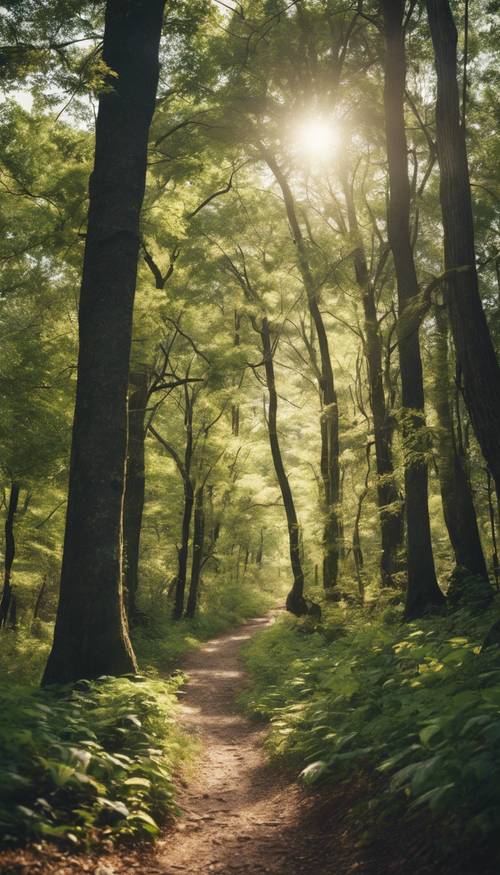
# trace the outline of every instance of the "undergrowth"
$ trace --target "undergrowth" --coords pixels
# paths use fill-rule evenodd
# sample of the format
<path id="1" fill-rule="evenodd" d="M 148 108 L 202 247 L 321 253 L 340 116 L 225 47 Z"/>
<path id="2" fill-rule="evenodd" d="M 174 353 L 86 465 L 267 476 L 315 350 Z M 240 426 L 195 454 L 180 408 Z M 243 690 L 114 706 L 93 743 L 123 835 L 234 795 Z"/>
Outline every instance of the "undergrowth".
<path id="1" fill-rule="evenodd" d="M 111 837 L 115 838 L 156 836 L 158 832 L 158 821 L 175 810 L 173 772 L 185 756 L 186 742 L 175 726 L 177 677 L 167 683 L 139 678 L 104 678 L 94 682 L 80 682 L 75 688 L 55 688 L 48 691 L 22 687 L 0 686 L 0 753 L 2 764 L 2 779 L 0 793 L 0 831 L 5 842 L 45 838 L 87 844 Z"/>
<path id="2" fill-rule="evenodd" d="M 164 816 L 175 812 L 173 774 L 180 765 L 188 761 L 195 746 L 179 731 L 176 721 L 177 690 L 181 679 L 175 675 L 164 681 L 187 650 L 248 618 L 265 612 L 276 600 L 266 590 L 244 581 L 212 589 L 195 620 L 171 621 L 171 604 L 165 604 L 161 610 L 152 605 L 143 613 L 143 623 L 133 630 L 134 645 L 143 677 L 133 678 L 104 678 L 94 682 L 80 682 L 76 686 L 43 690 L 37 687 L 49 651 L 52 632 L 51 624 L 37 621 L 29 627 L 5 630 L 0 637 L 3 681 L 0 685 L 0 833 L 5 844 L 42 838 L 87 846 L 103 840 L 155 837 Z"/>
<path id="3" fill-rule="evenodd" d="M 395 607 L 379 613 L 339 608 L 330 611 L 323 625 L 312 628 L 309 621 L 296 621 L 286 617 L 253 639 L 246 647 L 245 658 L 252 682 L 241 700 L 249 713 L 270 721 L 268 747 L 274 757 L 287 757 L 300 765 L 303 779 L 308 782 L 342 780 L 363 767 L 375 768 L 387 777 L 382 794 L 403 802 L 407 811 L 426 807 L 455 833 L 493 838 L 500 828 L 500 654 L 498 646 L 482 650 L 481 643 L 498 610 L 498 606 L 477 617 L 466 611 L 404 625 Z"/>
<path id="4" fill-rule="evenodd" d="M 132 634 L 134 647 L 142 670 L 151 675 L 161 674 L 172 670 L 177 664 L 183 654 L 215 636 L 242 623 L 248 619 L 265 614 L 276 602 L 276 595 L 263 587 L 258 588 L 245 580 L 238 583 L 231 582 L 210 591 L 210 597 L 202 601 L 197 616 L 193 619 L 171 620 L 171 604 L 159 611 L 149 609 L 142 624 L 134 629 Z"/>

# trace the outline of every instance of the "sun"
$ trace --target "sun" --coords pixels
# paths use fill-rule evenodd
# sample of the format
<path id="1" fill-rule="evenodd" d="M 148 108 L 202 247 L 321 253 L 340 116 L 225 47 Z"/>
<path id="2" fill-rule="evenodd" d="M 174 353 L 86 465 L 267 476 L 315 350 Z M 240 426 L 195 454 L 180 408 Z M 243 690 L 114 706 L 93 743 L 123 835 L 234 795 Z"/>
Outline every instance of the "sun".
<path id="1" fill-rule="evenodd" d="M 339 133 L 332 119 L 316 115 L 303 118 L 295 123 L 292 134 L 295 150 L 303 156 L 315 161 L 323 161 L 331 157 L 339 144 Z"/>

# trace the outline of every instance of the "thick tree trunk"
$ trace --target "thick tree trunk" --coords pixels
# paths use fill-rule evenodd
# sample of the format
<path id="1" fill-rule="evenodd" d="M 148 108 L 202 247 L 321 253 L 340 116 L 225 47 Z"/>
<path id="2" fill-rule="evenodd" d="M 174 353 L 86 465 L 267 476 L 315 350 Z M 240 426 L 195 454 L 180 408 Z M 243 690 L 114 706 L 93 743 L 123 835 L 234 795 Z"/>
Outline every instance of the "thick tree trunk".
<path id="1" fill-rule="evenodd" d="M 96 125 L 95 163 L 90 182 L 90 202 L 80 301 L 78 375 L 71 455 L 68 503 L 60 595 L 53 645 L 43 679 L 45 684 L 135 672 L 136 663 L 128 635 L 122 594 L 122 516 L 127 436 L 127 394 L 133 311 L 139 244 L 139 220 L 145 186 L 148 133 L 154 110 L 159 70 L 158 56 L 164 0 L 108 0 L 106 7 L 103 59 L 117 76 L 110 76 L 107 90 L 101 94 Z"/>
<path id="2" fill-rule="evenodd" d="M 404 519 L 402 505 L 394 473 L 392 446 L 392 427 L 387 409 L 383 379 L 382 339 L 376 309 L 375 290 L 369 276 L 365 251 L 359 227 L 352 190 L 346 178 L 343 178 L 343 185 L 346 203 L 349 229 L 355 248 L 353 257 L 356 280 L 361 293 L 364 316 L 364 348 L 368 373 L 370 406 L 372 414 L 377 475 L 377 500 L 381 532 L 381 572 L 383 582 L 391 583 L 393 574 L 400 569 L 400 556 L 404 535 Z"/>
<path id="3" fill-rule="evenodd" d="M 454 271 L 448 281 L 448 303 L 454 344 L 463 382 L 465 401 L 477 439 L 495 482 L 498 500 L 500 496 L 500 370 L 480 298 L 475 258 L 474 227 L 465 134 L 460 117 L 459 93 L 457 82 L 457 33 L 448 0 L 427 0 L 427 10 L 434 49 L 437 78 L 436 134 L 438 160 L 440 168 L 440 193 L 444 234 L 445 266 L 447 271 Z"/>
<path id="4" fill-rule="evenodd" d="M 438 422 L 438 434 L 437 443 L 439 458 L 439 475 L 444 517 L 457 564 L 472 573 L 487 579 L 488 575 L 479 533 L 473 500 L 463 460 L 455 441 L 449 391 L 448 332 L 448 322 L 446 313 L 438 307 L 435 312 L 436 323 L 435 354 L 434 368 L 435 378 L 434 392 L 436 413 Z"/>
<path id="5" fill-rule="evenodd" d="M 408 578 L 405 614 L 407 619 L 415 618 L 442 604 L 444 600 L 436 579 L 432 547 L 428 506 L 428 476 L 426 450 L 423 376 L 418 331 L 409 332 L 402 329 L 398 333 L 398 345 L 401 373 L 403 438 L 404 442 L 407 537 L 407 568 Z M 400 320 L 406 308 L 419 293 L 410 233 L 410 188 L 408 175 L 407 146 L 404 122 L 405 62 L 403 20 L 405 0 L 382 0 L 386 49 L 385 64 L 384 103 L 390 194 L 388 213 L 388 233 L 396 271 L 399 315 Z"/>
<path id="6" fill-rule="evenodd" d="M 189 618 L 194 618 L 196 611 L 198 598 L 200 579 L 203 559 L 205 524 L 204 501 L 204 487 L 202 484 L 196 491 L 194 506 L 193 545 L 191 576 L 187 605 L 185 615 Z"/>
<path id="7" fill-rule="evenodd" d="M 146 370 L 132 374 L 128 410 L 128 436 L 127 459 L 123 517 L 124 570 L 125 596 L 128 619 L 130 623 L 136 622 L 139 616 L 137 606 L 138 576 L 140 542 L 145 493 L 145 417 L 148 400 L 148 374 Z"/>
<path id="8" fill-rule="evenodd" d="M 271 331 L 267 317 L 263 317 L 260 330 L 267 385 L 269 395 L 268 418 L 268 430 L 272 457 L 276 475 L 281 492 L 287 520 L 290 558 L 293 577 L 293 584 L 286 601 L 287 610 L 299 616 L 307 613 L 307 606 L 303 595 L 304 587 L 304 576 L 300 556 L 300 546 L 299 527 L 291 489 L 282 458 L 277 429 L 277 419 L 278 397 L 276 387 L 271 336 Z"/>
<path id="9" fill-rule="evenodd" d="M 11 579 L 11 573 L 15 555 L 14 521 L 18 506 L 20 486 L 16 481 L 11 483 L 9 500 L 5 525 L 5 544 L 4 567 L 4 575 L 2 595 L 0 603 L 0 628 L 6 625 L 9 617 L 9 613 L 13 597 Z"/>
<path id="10" fill-rule="evenodd" d="M 297 216 L 293 195 L 285 175 L 271 153 L 263 149 L 263 154 L 281 189 L 283 196 L 291 232 L 297 253 L 297 261 L 307 298 L 309 310 L 315 329 L 320 355 L 320 373 L 318 378 L 321 401 L 321 449 L 320 466 L 323 491 L 324 513 L 323 552 L 323 584 L 326 592 L 331 591 L 337 584 L 343 536 L 343 531 L 341 514 L 339 446 L 339 416 L 337 396 L 327 334 L 322 314 L 319 307 L 318 294 L 309 262 L 306 244 Z"/>

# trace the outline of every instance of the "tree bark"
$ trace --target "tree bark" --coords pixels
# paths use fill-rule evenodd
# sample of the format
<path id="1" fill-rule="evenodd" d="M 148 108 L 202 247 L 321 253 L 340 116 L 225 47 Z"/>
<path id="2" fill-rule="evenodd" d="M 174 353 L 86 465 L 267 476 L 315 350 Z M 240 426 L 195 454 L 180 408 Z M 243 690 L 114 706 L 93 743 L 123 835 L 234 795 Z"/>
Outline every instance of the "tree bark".
<path id="1" fill-rule="evenodd" d="M 191 576 L 190 585 L 185 616 L 189 618 L 193 618 L 196 612 L 198 599 L 200 579 L 203 559 L 205 524 L 204 501 L 204 484 L 197 488 L 195 497 L 194 506 L 193 545 Z"/>
<path id="2" fill-rule="evenodd" d="M 428 506 L 428 477 L 426 449 L 423 375 L 418 330 L 409 331 L 398 331 L 398 345 L 401 375 L 403 439 L 404 443 L 407 538 L 407 571 L 408 577 L 405 613 L 407 619 L 415 618 L 442 604 L 444 600 L 436 579 L 432 547 Z M 406 72 L 403 28 L 404 0 L 382 0 L 385 41 L 385 71 L 384 94 L 385 120 L 390 196 L 388 211 L 388 229 L 397 282 L 399 319 L 419 292 L 410 233 L 410 187 L 408 175 L 407 146 L 404 119 L 404 101 Z"/>
<path id="3" fill-rule="evenodd" d="M 184 482 L 184 507 L 181 530 L 181 545 L 178 552 L 178 572 L 176 582 L 174 607 L 172 614 L 173 620 L 180 620 L 184 611 L 185 592 L 187 573 L 190 531 L 194 500 L 194 492 L 191 480 L 188 477 Z"/>
<path id="4" fill-rule="evenodd" d="M 380 562 L 382 581 L 386 583 L 392 583 L 392 575 L 400 569 L 400 556 L 404 535 L 404 518 L 401 500 L 394 473 L 392 446 L 393 429 L 386 403 L 383 378 L 382 340 L 377 314 L 374 286 L 370 279 L 364 246 L 359 227 L 352 189 L 344 176 L 343 186 L 346 203 L 349 229 L 355 247 L 353 257 L 356 280 L 361 293 L 364 318 L 364 351 L 368 370 L 370 407 L 372 413 L 377 475 L 377 502 L 380 521 L 382 554 Z"/>
<path id="5" fill-rule="evenodd" d="M 6 625 L 9 617 L 9 613 L 13 596 L 11 580 L 11 573 L 15 555 L 14 521 L 18 506 L 20 486 L 16 481 L 11 483 L 9 500 L 5 525 L 5 545 L 4 568 L 4 577 L 2 595 L 0 602 L 0 628 Z"/>
<path id="6" fill-rule="evenodd" d="M 434 50 L 437 78 L 436 135 L 437 152 L 440 171 L 440 194 L 444 235 L 445 269 L 454 271 L 447 282 L 450 321 L 457 359 L 462 376 L 465 401 L 477 439 L 495 482 L 498 501 L 500 494 L 500 370 L 480 297 L 475 257 L 474 225 L 465 132 L 460 116 L 459 91 L 457 81 L 457 32 L 448 0 L 427 0 L 427 11 Z"/>
<path id="7" fill-rule="evenodd" d="M 137 603 L 139 556 L 141 531 L 145 493 L 145 418 L 148 399 L 148 372 L 144 370 L 131 375 L 131 390 L 129 395 L 128 416 L 128 435 L 127 458 L 123 516 L 124 572 L 125 596 L 128 620 L 132 624 L 139 619 Z"/>
<path id="8" fill-rule="evenodd" d="M 307 613 L 307 605 L 304 598 L 304 576 L 300 556 L 300 546 L 299 527 L 292 493 L 288 478 L 283 463 L 277 430 L 277 420 L 278 398 L 275 379 L 271 330 L 267 317 L 262 317 L 260 331 L 267 385 L 269 395 L 268 416 L 268 431 L 272 457 L 276 475 L 281 492 L 287 520 L 290 558 L 293 577 L 293 584 L 286 601 L 287 610 L 299 616 Z"/>
<path id="9" fill-rule="evenodd" d="M 449 392 L 448 329 L 447 314 L 438 306 L 435 312 L 436 323 L 435 356 L 434 364 L 435 382 L 434 388 L 435 406 L 438 423 L 437 445 L 439 457 L 439 475 L 444 517 L 457 565 L 467 569 L 471 573 L 487 579 L 488 575 L 479 533 L 475 509 L 464 462 L 455 439 Z"/>
<path id="10" fill-rule="evenodd" d="M 107 89 L 100 95 L 96 129 L 95 158 L 89 189 L 90 201 L 79 310 L 79 345 L 78 374 L 69 479 L 69 491 L 60 593 L 53 645 L 43 679 L 44 685 L 136 671 L 136 663 L 128 635 L 122 592 L 122 517 L 127 436 L 127 397 L 133 309 L 139 246 L 139 221 L 145 186 L 148 134 L 154 110 L 159 71 L 158 56 L 163 14 L 164 0 L 108 0 L 106 7 L 103 59 L 116 76 L 110 76 Z"/>
<path id="11" fill-rule="evenodd" d="M 320 466 L 323 492 L 324 510 L 323 553 L 323 585 L 326 592 L 333 590 L 337 584 L 343 532 L 341 515 L 339 445 L 339 416 L 337 396 L 327 334 L 322 314 L 319 307 L 318 294 L 309 262 L 306 244 L 297 216 L 293 195 L 285 175 L 272 154 L 264 149 L 263 154 L 281 189 L 293 240 L 296 247 L 298 264 L 307 298 L 310 315 L 315 327 L 320 356 L 320 371 L 318 380 L 321 400 L 321 449 Z"/>

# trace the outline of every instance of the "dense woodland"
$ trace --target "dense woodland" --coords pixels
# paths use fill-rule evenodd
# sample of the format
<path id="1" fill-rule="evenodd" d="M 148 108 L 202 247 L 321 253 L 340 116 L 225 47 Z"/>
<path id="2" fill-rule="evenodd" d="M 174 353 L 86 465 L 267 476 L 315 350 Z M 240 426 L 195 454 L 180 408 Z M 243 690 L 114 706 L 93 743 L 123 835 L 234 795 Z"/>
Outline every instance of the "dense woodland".
<path id="1" fill-rule="evenodd" d="M 495 0 L 229 0 L 88 0 L 8 0 L 0 5 L 0 445 L 3 581 L 0 603 L 0 744 L 5 781 L 0 792 L 0 824 L 7 846 L 42 838 L 80 845 L 129 836 L 155 836 L 175 794 L 175 776 L 193 753 L 173 720 L 179 676 L 171 674 L 180 655 L 216 633 L 277 606 L 286 608 L 272 628 L 256 636 L 244 651 L 250 680 L 240 704 L 248 713 L 271 722 L 268 750 L 318 785 L 381 772 L 384 784 L 368 790 L 379 806 L 437 819 L 447 840 L 494 858 L 500 821 L 500 583 L 498 499 L 500 487 L 500 376 L 495 350 L 499 334 L 500 254 L 498 246 L 499 8 Z"/>

